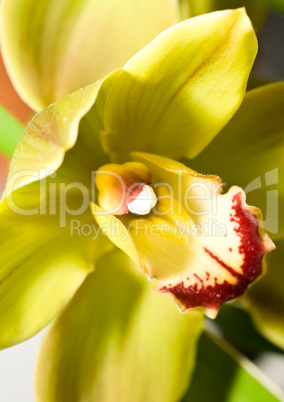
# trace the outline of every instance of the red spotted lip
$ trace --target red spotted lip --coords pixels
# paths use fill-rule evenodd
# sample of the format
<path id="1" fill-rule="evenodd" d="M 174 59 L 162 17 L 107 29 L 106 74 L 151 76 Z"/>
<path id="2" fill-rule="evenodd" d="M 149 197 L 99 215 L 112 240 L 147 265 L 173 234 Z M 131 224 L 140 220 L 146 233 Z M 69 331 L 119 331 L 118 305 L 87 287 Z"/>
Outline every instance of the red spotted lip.
<path id="1" fill-rule="evenodd" d="M 239 252 L 244 256 L 242 266 L 242 274 L 237 272 L 214 254 L 214 253 L 205 247 L 204 250 L 211 258 L 234 276 L 237 280 L 236 284 L 231 284 L 226 281 L 221 284 L 217 284 L 217 278 L 215 278 L 215 285 L 211 285 L 205 286 L 201 280 L 202 286 L 196 284 L 185 288 L 183 281 L 172 287 L 168 286 L 162 287 L 158 292 L 165 293 L 171 293 L 180 303 L 186 309 L 197 307 L 203 307 L 209 310 L 217 312 L 222 304 L 227 301 L 231 300 L 242 295 L 246 292 L 248 285 L 261 275 L 263 270 L 262 266 L 264 254 L 268 251 L 264 241 L 259 232 L 259 223 L 257 217 L 247 210 L 242 207 L 242 193 L 240 192 L 234 195 L 232 199 L 232 208 L 235 212 L 231 217 L 231 222 L 237 222 L 238 226 L 234 229 L 240 238 Z"/>

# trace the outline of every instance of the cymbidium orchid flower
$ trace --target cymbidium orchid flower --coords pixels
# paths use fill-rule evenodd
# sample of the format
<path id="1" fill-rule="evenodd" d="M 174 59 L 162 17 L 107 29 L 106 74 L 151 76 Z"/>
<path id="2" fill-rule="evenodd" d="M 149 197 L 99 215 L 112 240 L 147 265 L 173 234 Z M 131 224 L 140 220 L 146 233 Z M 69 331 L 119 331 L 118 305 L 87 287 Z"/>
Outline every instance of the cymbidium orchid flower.
<path id="1" fill-rule="evenodd" d="M 192 370 L 195 353 L 195 344 L 202 327 L 202 311 L 210 317 L 215 317 L 222 303 L 243 295 L 251 283 L 261 277 L 265 269 L 264 255 L 275 246 L 260 226 L 261 211 L 246 204 L 243 190 L 235 185 L 223 195 L 220 177 L 198 173 L 177 160 L 184 156 L 198 162 L 215 136 L 221 131 L 238 109 L 244 98 L 247 80 L 257 49 L 254 31 L 244 9 L 212 13 L 183 22 L 165 31 L 135 56 L 121 69 L 49 106 L 32 119 L 15 151 L 5 192 L 0 207 L 1 220 L 0 347 L 5 348 L 29 338 L 60 314 L 46 338 L 39 361 L 38 396 L 39 401 L 176 401 L 182 396 Z M 146 277 L 153 279 L 156 295 Z M 171 294 L 183 314 L 166 294 Z"/>

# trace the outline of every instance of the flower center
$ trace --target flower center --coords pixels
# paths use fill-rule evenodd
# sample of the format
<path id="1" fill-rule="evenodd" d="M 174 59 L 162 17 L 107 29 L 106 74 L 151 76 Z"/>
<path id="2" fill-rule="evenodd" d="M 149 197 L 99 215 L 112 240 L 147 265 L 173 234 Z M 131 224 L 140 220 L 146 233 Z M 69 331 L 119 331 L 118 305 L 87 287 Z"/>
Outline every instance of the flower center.
<path id="1" fill-rule="evenodd" d="M 141 215 L 145 215 L 149 213 L 155 206 L 157 202 L 157 198 L 153 188 L 148 185 L 144 185 L 141 192 L 137 195 L 136 199 L 128 204 L 127 206 L 129 211 L 136 214 Z"/>
<path id="2" fill-rule="evenodd" d="M 98 203 L 103 209 L 114 215 L 120 215 L 127 214 L 130 212 L 139 215 L 148 215 L 157 203 L 157 198 L 155 192 L 151 186 L 152 178 L 150 170 L 143 164 L 139 162 L 128 162 L 122 165 L 116 164 L 108 164 L 103 166 L 97 171 L 96 178 L 96 185 L 98 192 Z"/>

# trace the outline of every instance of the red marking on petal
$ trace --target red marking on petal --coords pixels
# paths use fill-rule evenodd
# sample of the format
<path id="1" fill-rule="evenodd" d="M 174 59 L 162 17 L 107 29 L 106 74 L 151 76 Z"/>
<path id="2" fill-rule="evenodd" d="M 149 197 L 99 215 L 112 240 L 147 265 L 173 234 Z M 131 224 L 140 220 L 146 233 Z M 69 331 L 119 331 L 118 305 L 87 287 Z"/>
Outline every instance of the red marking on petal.
<path id="1" fill-rule="evenodd" d="M 217 283 L 218 278 L 214 278 L 216 284 L 207 286 L 202 284 L 201 288 L 196 284 L 185 288 L 183 281 L 169 289 L 166 285 L 159 290 L 163 293 L 171 292 L 176 298 L 186 309 L 201 306 L 211 310 L 218 310 L 223 303 L 240 296 L 244 294 L 249 284 L 262 274 L 262 260 L 264 255 L 267 250 L 263 240 L 259 233 L 259 228 L 258 219 L 249 211 L 244 209 L 242 205 L 242 196 L 241 192 L 234 195 L 232 209 L 236 212 L 230 215 L 232 221 L 238 223 L 237 227 L 234 229 L 237 235 L 240 239 L 239 253 L 243 255 L 242 274 L 236 272 L 233 268 L 229 266 L 211 251 L 204 247 L 204 251 L 213 259 L 237 279 L 237 284 L 231 284 L 226 281 L 220 284 Z M 208 279 L 210 273 L 206 272 Z"/>
<path id="2" fill-rule="evenodd" d="M 220 259 L 216 256 L 209 250 L 205 247 L 203 248 L 206 253 L 210 255 L 211 258 L 213 259 L 229 272 L 235 277 L 239 278 L 239 274 L 234 271 L 233 268 L 230 267 L 226 264 Z M 215 278 L 216 280 L 218 279 L 216 278 Z"/>
<path id="3" fill-rule="evenodd" d="M 240 237 L 241 243 L 239 247 L 239 252 L 244 255 L 244 260 L 242 265 L 243 275 L 251 282 L 255 280 L 262 272 L 262 259 L 264 254 L 268 251 L 265 246 L 263 238 L 259 235 L 259 225 L 257 217 L 253 215 L 250 211 L 246 210 L 242 207 L 242 193 L 237 193 L 233 198 L 233 208 L 235 211 L 235 215 L 231 220 L 238 223 L 238 227 L 234 229 L 238 236 Z"/>
<path id="4" fill-rule="evenodd" d="M 194 274 L 195 277 L 202 283 L 203 283 L 203 280 L 196 274 Z"/>

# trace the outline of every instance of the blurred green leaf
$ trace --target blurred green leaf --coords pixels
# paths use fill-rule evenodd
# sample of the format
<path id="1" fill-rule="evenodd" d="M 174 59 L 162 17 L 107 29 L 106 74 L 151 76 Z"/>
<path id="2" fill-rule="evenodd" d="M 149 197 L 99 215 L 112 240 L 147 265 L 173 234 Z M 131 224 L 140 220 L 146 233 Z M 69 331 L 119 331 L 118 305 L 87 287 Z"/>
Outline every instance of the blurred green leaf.
<path id="1" fill-rule="evenodd" d="M 233 9 L 243 7 L 245 7 L 248 14 L 251 19 L 253 24 L 255 28 L 259 28 L 264 21 L 266 14 L 266 8 L 265 4 L 266 0 L 262 2 L 258 0 L 179 0 L 181 11 L 181 15 L 183 19 L 219 10 L 228 9 Z M 267 3 L 271 1 L 277 2 L 277 0 L 267 0 Z M 279 1 L 284 4 L 284 0 Z"/>
<path id="2" fill-rule="evenodd" d="M 249 292 L 250 304 L 249 312 L 251 313 L 257 327 L 261 333 L 271 341 L 284 350 L 284 266 L 284 242 L 283 240 L 276 243 L 276 250 L 267 255 L 267 262 L 268 268 L 265 276 L 252 287 Z"/>
<path id="3" fill-rule="evenodd" d="M 197 365 L 192 380 L 191 384 L 182 402 L 249 402 L 257 401 L 268 402 L 278 402 L 284 399 L 284 395 L 278 387 L 272 383 L 248 360 L 239 353 L 223 340 L 215 338 L 208 334 L 203 334 L 199 343 L 199 349 L 197 357 Z"/>
<path id="4" fill-rule="evenodd" d="M 24 130 L 24 127 L 20 121 L 19 121 L 11 114 L 0 104 L 0 152 L 4 154 L 9 157 L 11 157 L 13 153 L 15 148 L 21 137 Z"/>
<path id="5" fill-rule="evenodd" d="M 271 343 L 260 334 L 257 331 L 249 314 L 245 311 L 227 304 L 224 304 L 220 310 L 216 319 L 215 322 L 223 332 L 223 334 L 227 340 L 244 353 L 250 357 L 262 352 L 270 352 L 283 353 L 281 349 L 277 348 L 274 344 Z"/>
<path id="6" fill-rule="evenodd" d="M 284 13 L 284 0 L 260 0 L 261 2 L 265 4 L 270 8 L 274 9 L 279 12 Z"/>

